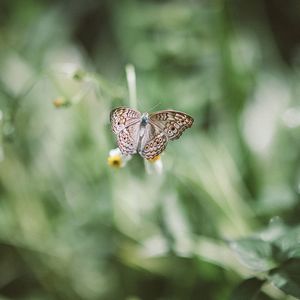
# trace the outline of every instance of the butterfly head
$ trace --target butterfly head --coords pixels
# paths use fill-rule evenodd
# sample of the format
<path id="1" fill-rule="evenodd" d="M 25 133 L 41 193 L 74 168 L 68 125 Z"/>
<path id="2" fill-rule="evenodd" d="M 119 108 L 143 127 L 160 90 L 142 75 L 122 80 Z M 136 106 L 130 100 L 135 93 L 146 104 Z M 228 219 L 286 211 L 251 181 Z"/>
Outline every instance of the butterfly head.
<path id="1" fill-rule="evenodd" d="M 149 118 L 149 117 L 148 113 L 143 113 L 142 117 L 141 118 L 141 124 L 142 126 L 146 126 L 148 122 Z"/>

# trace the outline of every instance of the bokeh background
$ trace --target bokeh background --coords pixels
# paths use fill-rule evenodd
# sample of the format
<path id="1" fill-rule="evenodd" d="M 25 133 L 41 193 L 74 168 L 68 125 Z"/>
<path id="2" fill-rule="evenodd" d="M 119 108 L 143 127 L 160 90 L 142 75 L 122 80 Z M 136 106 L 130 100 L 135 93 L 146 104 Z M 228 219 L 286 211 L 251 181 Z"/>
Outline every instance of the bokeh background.
<path id="1" fill-rule="evenodd" d="M 96 0 L 76 1 L 0 0 L 0 223 L 0 299 L 118 299 L 133 300 L 206 299 L 294 299 L 300 296 L 300 228 L 300 153 L 299 149 L 300 117 L 300 2 L 275 0 L 149 1 L 106 1 Z M 135 67 L 137 80 L 138 110 L 148 112 L 170 108 L 184 111 L 195 118 L 194 127 L 186 131 L 179 141 L 170 144 L 162 157 L 163 169 L 160 175 L 146 173 L 142 158 L 135 156 L 122 168 L 113 168 L 107 164 L 108 152 L 117 146 L 109 124 L 109 110 L 120 105 L 130 106 L 125 69 L 129 63 Z"/>

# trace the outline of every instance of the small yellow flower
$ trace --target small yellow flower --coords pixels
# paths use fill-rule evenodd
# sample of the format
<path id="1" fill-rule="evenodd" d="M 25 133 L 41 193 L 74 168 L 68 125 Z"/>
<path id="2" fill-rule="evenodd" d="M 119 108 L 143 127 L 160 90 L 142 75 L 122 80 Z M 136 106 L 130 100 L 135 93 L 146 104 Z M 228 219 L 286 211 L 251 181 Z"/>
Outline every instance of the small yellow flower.
<path id="1" fill-rule="evenodd" d="M 110 150 L 109 155 L 107 159 L 108 165 L 114 168 L 121 168 L 125 166 L 127 162 L 128 161 L 132 158 L 131 157 L 130 155 L 126 156 L 122 154 L 119 148 L 114 149 Z"/>
<path id="2" fill-rule="evenodd" d="M 122 157 L 118 155 L 114 155 L 116 156 L 109 156 L 107 160 L 107 161 L 109 165 L 110 166 L 115 168 L 119 168 L 122 167 L 123 164 Z"/>
<path id="3" fill-rule="evenodd" d="M 57 98 L 53 101 L 53 105 L 58 108 L 63 107 L 65 107 L 69 105 L 71 103 L 64 97 L 59 97 Z"/>

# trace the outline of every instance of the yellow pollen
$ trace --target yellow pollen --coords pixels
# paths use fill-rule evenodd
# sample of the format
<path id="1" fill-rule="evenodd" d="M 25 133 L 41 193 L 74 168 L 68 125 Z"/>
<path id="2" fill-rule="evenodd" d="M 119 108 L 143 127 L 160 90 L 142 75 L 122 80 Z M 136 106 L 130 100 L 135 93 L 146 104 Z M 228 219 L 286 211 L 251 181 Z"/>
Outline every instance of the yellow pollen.
<path id="1" fill-rule="evenodd" d="M 109 166 L 116 168 L 120 168 L 122 165 L 122 160 L 121 156 L 117 155 L 113 156 L 109 156 L 107 160 Z"/>
<path id="2" fill-rule="evenodd" d="M 148 159 L 149 162 L 154 163 L 160 159 L 161 157 L 162 156 L 158 155 L 157 156 L 151 159 Z"/>

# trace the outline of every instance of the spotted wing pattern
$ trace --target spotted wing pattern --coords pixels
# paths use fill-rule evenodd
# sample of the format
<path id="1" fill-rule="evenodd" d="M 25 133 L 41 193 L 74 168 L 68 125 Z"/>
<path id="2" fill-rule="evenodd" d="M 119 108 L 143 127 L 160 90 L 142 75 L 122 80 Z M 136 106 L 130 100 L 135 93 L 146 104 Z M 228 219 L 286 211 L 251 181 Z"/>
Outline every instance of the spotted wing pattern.
<path id="1" fill-rule="evenodd" d="M 165 110 L 163 111 L 157 112 L 150 115 L 150 120 L 149 118 L 150 123 L 162 129 L 165 134 L 167 135 L 169 141 L 170 140 L 174 140 L 179 138 L 186 129 L 191 127 L 194 121 L 192 117 L 182 112 L 171 110 Z"/>
<path id="2" fill-rule="evenodd" d="M 154 125 L 149 122 L 145 127 L 143 132 L 142 133 L 142 137 L 139 144 L 139 154 L 143 157 L 147 159 L 152 159 L 160 154 L 166 147 L 168 139 L 164 133 L 159 127 Z"/>
<path id="3" fill-rule="evenodd" d="M 141 117 L 141 113 L 133 109 L 125 107 L 118 107 L 111 111 L 110 115 L 110 119 L 112 128 L 112 131 L 116 134 L 117 134 L 124 129 L 129 126 L 139 122 Z"/>
<path id="4" fill-rule="evenodd" d="M 174 140 L 179 138 L 186 129 L 191 127 L 194 121 L 192 117 L 182 112 L 171 110 L 165 110 L 154 113 L 149 116 L 148 122 L 145 126 L 141 126 L 141 120 L 142 114 L 135 110 L 125 107 L 118 107 L 111 112 L 110 117 L 112 129 L 117 136 L 118 145 L 121 152 L 126 155 L 130 155 L 135 153 L 138 151 L 140 155 L 146 159 L 153 159 L 165 150 L 166 147 L 169 140 Z"/>
<path id="5" fill-rule="evenodd" d="M 140 155 L 146 159 L 153 159 L 164 151 L 167 145 L 168 140 L 166 134 L 165 136 L 164 132 L 160 132 L 160 133 L 153 137 L 145 143 L 145 145 L 142 149 L 140 153 Z M 148 125 L 151 126 L 153 125 Z"/>
<path id="6" fill-rule="evenodd" d="M 137 152 L 137 148 L 139 140 L 139 136 L 140 122 L 128 126 L 119 132 L 117 136 L 117 140 L 118 146 L 123 155 L 131 155 Z"/>
<path id="7" fill-rule="evenodd" d="M 117 141 L 120 151 L 125 155 L 130 155 L 136 153 L 139 139 L 139 131 L 140 125 L 141 113 L 135 110 L 125 107 L 119 107 L 111 111 L 110 118 L 112 130 L 117 136 Z"/>

